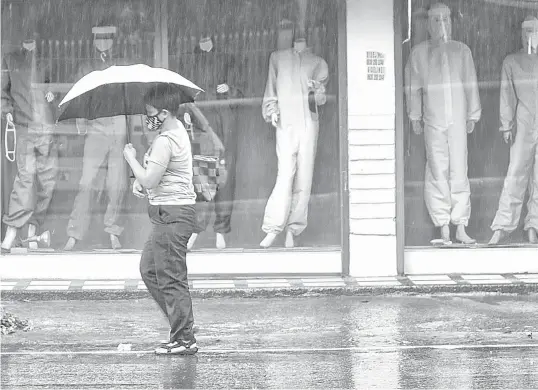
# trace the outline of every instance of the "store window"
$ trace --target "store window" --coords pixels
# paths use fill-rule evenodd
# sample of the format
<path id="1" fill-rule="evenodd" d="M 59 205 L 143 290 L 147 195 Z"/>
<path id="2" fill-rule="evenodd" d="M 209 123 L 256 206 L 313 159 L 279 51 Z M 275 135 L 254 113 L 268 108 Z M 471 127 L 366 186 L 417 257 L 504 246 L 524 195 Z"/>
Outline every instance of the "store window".
<path id="1" fill-rule="evenodd" d="M 462 246 L 515 244 L 520 245 L 536 244 L 538 224 L 538 164 L 536 147 L 538 140 L 537 95 L 538 87 L 538 7 L 534 1 L 501 1 L 491 0 L 471 1 L 446 0 L 443 4 L 434 1 L 410 0 L 411 15 L 404 11 L 401 16 L 403 42 L 403 72 L 405 100 L 404 116 L 405 154 L 405 245 L 410 246 Z"/>
<path id="2" fill-rule="evenodd" d="M 197 235 L 191 238 L 192 250 L 221 249 L 338 246 L 340 241 L 338 66 L 338 7 L 321 0 L 280 0 L 269 3 L 261 0 L 183 1 L 122 0 L 111 3 L 105 0 L 44 0 L 33 2 L 7 0 L 2 3 L 2 51 L 5 59 L 2 71 L 2 146 L 2 239 L 5 243 L 11 226 L 18 230 L 12 246 L 37 246 L 23 241 L 29 235 L 51 232 L 51 250 L 93 251 L 100 250 L 141 250 L 150 230 L 146 201 L 133 196 L 130 189 L 131 178 L 121 156 L 114 152 L 114 145 L 123 145 L 126 132 L 141 157 L 152 142 L 152 135 L 145 129 L 143 117 L 135 116 L 121 123 L 111 123 L 101 129 L 106 138 L 98 139 L 76 121 L 55 122 L 59 115 L 58 104 L 73 84 L 86 73 L 114 64 L 125 65 L 141 63 L 168 68 L 191 80 L 205 90 L 192 105 L 178 107 L 178 117 L 192 133 L 193 154 L 219 155 L 224 173 L 215 201 L 197 203 Z M 47 118 L 40 117 L 39 129 L 46 129 L 46 148 L 31 138 L 36 131 L 22 119 L 26 108 L 34 115 L 34 106 L 16 108 L 19 95 L 47 110 Z M 20 180 L 22 164 L 34 164 L 36 172 L 33 179 Z M 34 73 L 31 85 L 17 84 L 16 78 Z M 5 118 L 12 113 L 15 132 L 10 131 Z M 35 63 L 18 61 L 22 57 L 35 58 Z M 21 142 L 33 146 L 22 152 Z M 4 100 L 14 103 L 13 107 L 4 106 Z M 18 152 L 13 139 L 14 132 L 17 136 Z"/>

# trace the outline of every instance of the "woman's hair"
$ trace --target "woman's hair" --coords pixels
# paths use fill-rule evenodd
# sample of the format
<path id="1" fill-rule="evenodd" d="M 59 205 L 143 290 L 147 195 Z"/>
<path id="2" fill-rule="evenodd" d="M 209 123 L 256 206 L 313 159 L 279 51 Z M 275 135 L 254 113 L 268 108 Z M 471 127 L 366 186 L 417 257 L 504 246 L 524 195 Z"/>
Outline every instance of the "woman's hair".
<path id="1" fill-rule="evenodd" d="M 182 102 L 183 92 L 176 85 L 160 83 L 150 88 L 144 97 L 144 103 L 152 106 L 160 111 L 165 109 L 176 117 L 179 106 Z"/>

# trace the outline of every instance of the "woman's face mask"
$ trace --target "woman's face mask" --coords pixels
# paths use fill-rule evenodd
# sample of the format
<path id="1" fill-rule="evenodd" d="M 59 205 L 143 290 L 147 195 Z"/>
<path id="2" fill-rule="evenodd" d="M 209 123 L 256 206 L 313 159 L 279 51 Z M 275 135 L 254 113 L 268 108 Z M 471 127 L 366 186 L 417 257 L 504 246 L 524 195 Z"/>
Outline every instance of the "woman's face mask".
<path id="1" fill-rule="evenodd" d="M 146 115 L 146 124 L 147 128 L 151 131 L 158 131 L 162 126 L 166 118 L 162 119 L 158 118 L 162 113 L 166 113 L 166 110 L 160 110 L 162 111 L 158 111 L 155 115 Z"/>

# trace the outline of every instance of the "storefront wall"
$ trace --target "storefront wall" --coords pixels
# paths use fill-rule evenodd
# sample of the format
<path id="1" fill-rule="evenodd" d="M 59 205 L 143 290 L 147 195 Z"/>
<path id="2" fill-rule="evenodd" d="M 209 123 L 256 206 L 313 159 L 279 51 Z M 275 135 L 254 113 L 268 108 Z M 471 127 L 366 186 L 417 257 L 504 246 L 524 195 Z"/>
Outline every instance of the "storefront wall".
<path id="1" fill-rule="evenodd" d="M 194 274 L 347 274 L 349 270 L 347 240 L 347 187 L 345 183 L 347 168 L 346 120 L 342 120 L 346 102 L 345 65 L 339 66 L 346 58 L 345 26 L 342 21 L 346 14 L 344 1 L 339 7 L 328 7 L 325 1 L 306 1 L 282 0 L 277 7 L 267 8 L 266 2 L 228 1 L 224 9 L 210 9 L 216 2 L 206 2 L 206 15 L 215 15 L 214 20 L 205 20 L 203 16 L 185 13 L 175 19 L 175 2 L 162 0 L 148 3 L 143 0 L 118 2 L 116 7 L 107 11 L 103 1 L 86 2 L 77 0 L 59 2 L 44 0 L 41 7 L 30 7 L 18 0 L 13 0 L 2 4 L 3 30 L 3 53 L 20 48 L 20 28 L 29 28 L 16 20 L 38 20 L 36 27 L 40 32 L 39 50 L 55 70 L 46 87 L 56 94 L 56 103 L 62 98 L 74 81 L 77 68 L 90 54 L 92 48 L 88 33 L 95 21 L 108 15 L 121 20 L 118 54 L 131 62 L 166 67 L 195 78 L 196 71 L 191 74 L 183 69 L 196 70 L 196 66 L 189 58 L 197 42 L 197 35 L 203 33 L 213 35 L 216 43 L 233 41 L 231 45 L 221 49 L 236 58 L 239 65 L 231 84 L 241 90 L 244 96 L 236 147 L 239 151 L 232 232 L 227 235 L 228 250 L 222 251 L 215 250 L 215 235 L 211 228 L 201 235 L 189 260 L 190 272 Z M 264 208 L 275 181 L 277 159 L 275 153 L 275 131 L 262 119 L 260 106 L 268 70 L 269 54 L 276 49 L 289 46 L 289 38 L 278 29 L 278 21 L 287 17 L 294 18 L 294 3 L 310 4 L 306 9 L 307 39 L 315 54 L 321 56 L 328 64 L 330 81 L 327 85 L 328 102 L 320 111 L 320 127 L 309 214 L 309 225 L 293 250 L 283 249 L 283 233 L 271 250 L 258 249 L 264 234 L 261 230 Z M 138 257 L 149 228 L 144 203 L 129 194 L 123 216 L 126 221 L 122 239 L 124 254 L 111 253 L 107 248 L 108 237 L 103 231 L 103 218 L 107 197 L 101 192 L 92 212 L 91 228 L 78 250 L 70 254 L 59 253 L 67 238 L 66 229 L 81 176 L 84 156 L 84 137 L 78 134 L 73 123 L 64 123 L 58 131 L 63 134 L 60 143 L 60 173 L 44 229 L 52 231 L 52 246 L 56 251 L 41 251 L 37 257 L 32 254 L 11 254 L 9 259 L 27 264 L 26 268 L 53 278 L 56 269 L 72 270 L 74 274 L 84 278 L 85 272 L 100 274 L 99 266 L 113 261 L 129 275 L 136 276 Z M 2 156 L 2 211 L 6 211 L 16 166 Z M 131 128 L 133 143 L 141 156 L 147 146 L 148 138 L 144 131 L 142 121 L 135 121 Z M 45 271 L 37 262 L 41 257 L 48 260 L 50 267 Z M 190 28 L 188 23 L 209 26 L 209 30 Z M 53 15 L 64 15 L 65 26 L 55 20 Z M 198 10 L 198 2 L 190 1 L 190 10 Z M 85 271 L 84 264 L 94 263 Z M 356 0 L 349 4 L 356 9 Z"/>
<path id="2" fill-rule="evenodd" d="M 397 274 L 398 244 L 396 217 L 397 210 L 396 195 L 396 166 L 395 97 L 393 0 L 347 0 L 347 39 L 349 158 L 349 176 L 348 180 L 350 216 L 349 236 L 350 246 L 350 276 L 388 276 Z M 367 62 L 375 58 L 375 62 Z"/>

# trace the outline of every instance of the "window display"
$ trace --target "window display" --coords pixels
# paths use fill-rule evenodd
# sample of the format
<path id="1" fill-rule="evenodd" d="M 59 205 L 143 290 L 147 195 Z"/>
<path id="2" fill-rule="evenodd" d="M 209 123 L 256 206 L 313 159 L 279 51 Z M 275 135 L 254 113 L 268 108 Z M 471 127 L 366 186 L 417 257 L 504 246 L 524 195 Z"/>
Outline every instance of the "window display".
<path id="1" fill-rule="evenodd" d="M 441 228 L 441 244 L 451 244 L 449 223 L 457 225 L 456 240 L 467 245 L 477 242 L 468 236 L 465 230 L 471 216 L 470 186 L 467 174 L 467 135 L 473 132 L 476 123 L 480 119 L 481 109 L 475 67 L 470 50 L 465 44 L 451 39 L 452 25 L 450 19 L 450 9 L 445 5 L 440 3 L 432 6 L 428 12 L 428 28 L 430 39 L 414 47 L 405 70 L 408 112 L 414 133 L 418 135 L 424 133 L 424 140 L 426 148 L 426 168 L 424 190 L 425 203 L 434 225 Z"/>
<path id="2" fill-rule="evenodd" d="M 529 15 L 522 24 L 522 44 L 523 48 L 505 58 L 502 69 L 500 99 L 500 112 L 501 130 L 505 142 L 511 144 L 508 170 L 499 202 L 499 206 L 491 228 L 495 232 L 489 244 L 498 244 L 517 228 L 520 219 L 522 207 L 527 189 L 529 193 L 524 229 L 527 233 L 528 241 L 533 244 L 538 244 L 537 230 L 538 226 L 538 130 L 536 120 L 538 97 L 536 83 L 538 76 L 538 18 Z"/>
<path id="3" fill-rule="evenodd" d="M 538 243 L 536 236 L 536 176 L 535 171 L 537 130 L 535 124 L 536 83 L 538 79 L 538 58 L 534 40 L 537 29 L 536 18 L 538 7 L 523 0 L 509 3 L 480 1 L 476 2 L 446 1 L 442 3 L 414 0 L 410 17 L 411 35 L 403 47 L 404 86 L 406 110 L 409 120 L 404 122 L 405 140 L 405 164 L 406 246 L 432 245 L 463 246 Z M 402 24 L 407 31 L 407 15 L 403 15 Z M 520 222 L 522 211 L 527 218 Z M 449 223 L 456 226 L 450 230 Z"/>
<path id="4" fill-rule="evenodd" d="M 193 104 L 178 106 L 177 117 L 190 132 L 193 154 L 218 157 L 217 195 L 209 202 L 196 202 L 196 228 L 187 245 L 191 250 L 331 246 L 340 245 L 338 74 L 338 31 L 337 8 L 322 0 L 278 0 L 271 4 L 263 0 L 185 1 L 122 0 L 111 3 L 106 0 L 40 0 L 33 6 L 23 0 L 2 1 L 2 141 L 3 147 L 2 168 L 2 248 L 5 253 L 17 246 L 34 250 L 75 251 L 140 251 L 149 233 L 146 203 L 130 191 L 134 180 L 122 154 L 125 143 L 132 143 L 140 160 L 156 136 L 147 130 L 143 115 L 57 121 L 62 112 L 58 105 L 73 84 L 87 74 L 114 65 L 144 64 L 168 68 L 203 88 Z M 282 89 L 282 79 L 287 74 L 296 81 Z M 51 240 L 38 239 L 43 234 Z"/>
<path id="5" fill-rule="evenodd" d="M 294 247 L 294 237 L 302 233 L 307 225 L 308 206 L 310 195 L 319 128 L 318 107 L 326 102 L 325 89 L 328 75 L 327 64 L 322 58 L 315 55 L 307 48 L 306 41 L 302 36 L 296 36 L 292 48 L 278 51 L 271 54 L 267 82 L 262 107 L 264 119 L 276 128 L 276 149 L 278 164 L 276 183 L 266 206 L 262 229 L 267 235 L 261 243 L 261 247 L 270 247 L 278 234 L 286 230 L 285 247 Z"/>

